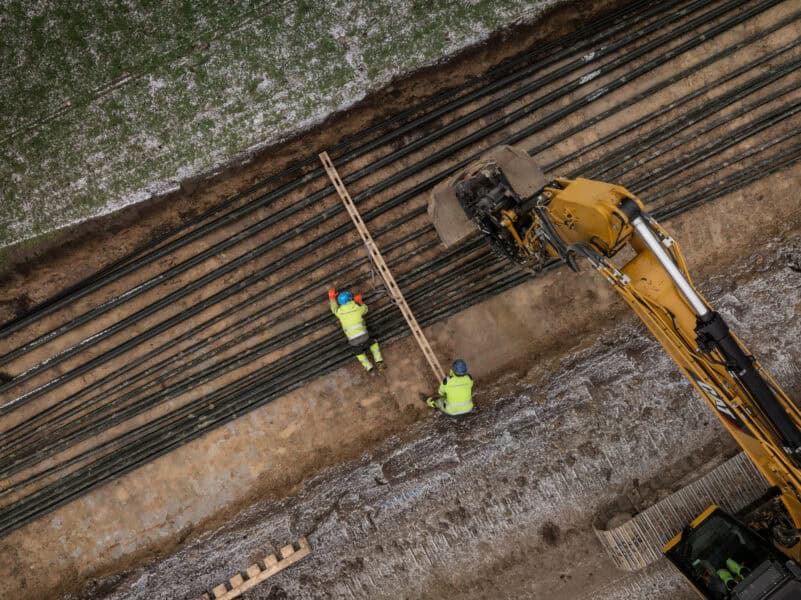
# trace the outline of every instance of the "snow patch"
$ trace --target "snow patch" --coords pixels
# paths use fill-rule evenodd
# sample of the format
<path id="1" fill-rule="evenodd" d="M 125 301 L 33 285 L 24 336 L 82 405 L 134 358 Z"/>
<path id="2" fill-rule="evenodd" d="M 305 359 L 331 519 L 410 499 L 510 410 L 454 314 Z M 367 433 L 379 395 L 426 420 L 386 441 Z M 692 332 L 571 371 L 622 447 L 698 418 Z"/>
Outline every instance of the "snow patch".
<path id="1" fill-rule="evenodd" d="M 160 90 L 168 86 L 168 82 L 163 79 L 148 77 L 148 87 L 150 95 L 153 96 Z"/>

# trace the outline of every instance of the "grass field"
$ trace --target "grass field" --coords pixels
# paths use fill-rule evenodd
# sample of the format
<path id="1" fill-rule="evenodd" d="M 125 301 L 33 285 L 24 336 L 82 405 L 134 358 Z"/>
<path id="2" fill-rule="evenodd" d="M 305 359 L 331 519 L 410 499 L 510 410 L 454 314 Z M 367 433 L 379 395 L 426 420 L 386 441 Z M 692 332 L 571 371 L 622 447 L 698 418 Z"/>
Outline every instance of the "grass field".
<path id="1" fill-rule="evenodd" d="M 286 137 L 355 102 L 393 78 L 446 57 L 520 18 L 534 18 L 535 11 L 554 0 L 296 0 L 292 1 L 190 0 L 163 2 L 152 0 L 78 0 L 68 3 L 55 0 L 9 0 L 0 9 L 0 206 L 0 249 L 172 189 L 184 177 L 215 168 L 238 155 Z"/>

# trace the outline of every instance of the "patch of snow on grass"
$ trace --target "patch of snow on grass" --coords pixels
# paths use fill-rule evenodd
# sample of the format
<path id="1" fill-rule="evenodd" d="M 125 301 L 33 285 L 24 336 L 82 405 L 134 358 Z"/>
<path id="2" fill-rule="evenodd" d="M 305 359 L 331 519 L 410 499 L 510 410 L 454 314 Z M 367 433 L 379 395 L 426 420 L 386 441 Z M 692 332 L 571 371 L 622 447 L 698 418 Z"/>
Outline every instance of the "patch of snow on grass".
<path id="1" fill-rule="evenodd" d="M 156 92 L 168 86 L 168 82 L 163 79 L 159 78 L 148 77 L 148 88 L 151 95 L 152 96 L 156 95 Z"/>

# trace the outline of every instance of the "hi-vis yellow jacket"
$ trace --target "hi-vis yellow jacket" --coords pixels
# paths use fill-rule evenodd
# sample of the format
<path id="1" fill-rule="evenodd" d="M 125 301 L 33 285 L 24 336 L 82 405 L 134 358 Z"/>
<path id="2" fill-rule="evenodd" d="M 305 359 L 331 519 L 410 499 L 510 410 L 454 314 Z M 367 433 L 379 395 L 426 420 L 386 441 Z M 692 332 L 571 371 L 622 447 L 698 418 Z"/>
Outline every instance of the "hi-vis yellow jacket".
<path id="1" fill-rule="evenodd" d="M 339 320 L 343 330 L 349 340 L 353 339 L 368 332 L 362 316 L 368 313 L 368 308 L 366 304 L 359 304 L 352 300 L 343 305 L 338 305 L 335 299 L 330 302 L 331 311 Z"/>
<path id="2" fill-rule="evenodd" d="M 451 369 L 449 374 L 444 381 L 439 387 L 438 393 L 445 401 L 442 407 L 443 411 L 450 415 L 456 415 L 468 413 L 473 409 L 472 395 L 473 381 L 471 375 L 456 376 Z"/>

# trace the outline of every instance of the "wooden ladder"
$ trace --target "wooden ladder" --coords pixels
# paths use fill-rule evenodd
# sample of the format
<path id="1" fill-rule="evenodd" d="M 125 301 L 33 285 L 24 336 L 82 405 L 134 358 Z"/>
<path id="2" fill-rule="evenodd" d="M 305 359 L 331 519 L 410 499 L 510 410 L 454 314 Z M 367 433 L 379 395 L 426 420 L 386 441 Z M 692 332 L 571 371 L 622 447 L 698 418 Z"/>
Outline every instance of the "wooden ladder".
<path id="1" fill-rule="evenodd" d="M 391 297 L 400 310 L 434 374 L 439 383 L 445 378 L 445 374 L 427 339 L 407 303 L 391 272 L 361 217 L 348 191 L 340 177 L 328 154 L 325 151 L 318 155 L 321 161 L 366 247 L 369 255 L 382 278 Z"/>
<path id="2" fill-rule="evenodd" d="M 299 538 L 297 550 L 292 543 L 285 546 L 280 550 L 280 559 L 273 554 L 266 556 L 259 562 L 253 564 L 246 569 L 244 578 L 241 572 L 230 578 L 227 584 L 223 583 L 217 586 L 210 593 L 205 593 L 195 600 L 231 600 L 240 596 L 260 583 L 273 576 L 307 556 L 311 553 L 311 549 L 305 537 Z"/>

